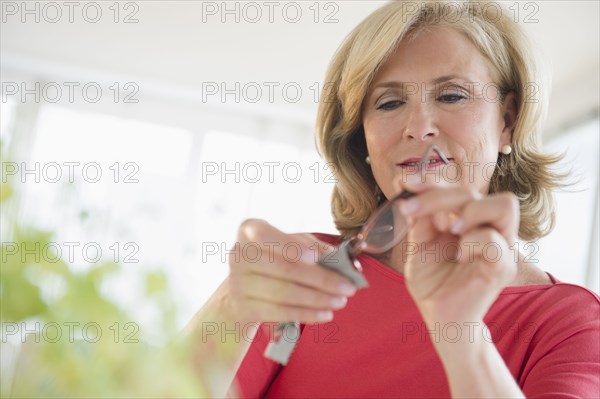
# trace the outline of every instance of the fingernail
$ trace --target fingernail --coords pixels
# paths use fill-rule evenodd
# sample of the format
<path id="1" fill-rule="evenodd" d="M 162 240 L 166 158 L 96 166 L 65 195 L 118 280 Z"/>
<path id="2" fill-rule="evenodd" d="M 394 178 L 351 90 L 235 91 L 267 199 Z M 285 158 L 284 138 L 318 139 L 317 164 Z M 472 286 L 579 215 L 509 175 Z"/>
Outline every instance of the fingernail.
<path id="1" fill-rule="evenodd" d="M 351 296 L 355 294 L 356 292 L 356 287 L 350 284 L 346 283 L 341 283 L 338 290 L 338 292 L 347 297 L 347 296 Z"/>
<path id="2" fill-rule="evenodd" d="M 400 207 L 401 212 L 406 215 L 409 215 L 415 212 L 418 208 L 418 202 L 416 198 L 412 198 L 401 202 Z"/>
<path id="3" fill-rule="evenodd" d="M 343 307 L 347 304 L 347 298 L 345 297 L 333 297 L 332 299 L 331 297 L 330 303 L 331 307 L 336 308 L 334 309 L 339 309 Z"/>
<path id="4" fill-rule="evenodd" d="M 462 218 L 457 218 L 452 225 L 451 229 L 449 230 L 454 234 L 458 234 L 461 230 L 464 224 L 464 222 Z"/>
<path id="5" fill-rule="evenodd" d="M 322 321 L 329 321 L 333 319 L 333 312 L 329 311 L 321 311 L 317 312 L 317 320 Z"/>

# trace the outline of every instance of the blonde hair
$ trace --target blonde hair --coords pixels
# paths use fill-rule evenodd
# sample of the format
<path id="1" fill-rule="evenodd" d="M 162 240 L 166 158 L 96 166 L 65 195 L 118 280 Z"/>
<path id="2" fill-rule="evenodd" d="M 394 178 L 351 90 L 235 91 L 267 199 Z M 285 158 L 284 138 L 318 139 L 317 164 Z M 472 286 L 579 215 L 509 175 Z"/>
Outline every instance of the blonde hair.
<path id="1" fill-rule="evenodd" d="M 333 190 L 332 210 L 336 226 L 344 239 L 356 233 L 382 200 L 377 194 L 378 188 L 370 168 L 365 161 L 367 151 L 362 122 L 362 105 L 371 83 L 379 68 L 387 59 L 404 37 L 429 26 L 449 26 L 465 34 L 493 65 L 501 92 L 515 92 L 518 112 L 511 143 L 513 150 L 509 156 L 500 155 L 488 189 L 490 193 L 511 191 L 519 198 L 521 217 L 519 236 L 526 240 L 535 240 L 549 233 L 554 226 L 555 217 L 552 190 L 560 185 L 561 176 L 550 169 L 561 157 L 543 154 L 539 149 L 542 124 L 545 119 L 548 100 L 549 81 L 541 68 L 524 33 L 508 11 L 496 3 L 482 0 L 476 3 L 440 1 L 394 1 L 373 12 L 351 32 L 336 52 L 328 69 L 318 111 L 316 132 L 317 144 L 322 156 L 335 167 L 337 182 Z"/>

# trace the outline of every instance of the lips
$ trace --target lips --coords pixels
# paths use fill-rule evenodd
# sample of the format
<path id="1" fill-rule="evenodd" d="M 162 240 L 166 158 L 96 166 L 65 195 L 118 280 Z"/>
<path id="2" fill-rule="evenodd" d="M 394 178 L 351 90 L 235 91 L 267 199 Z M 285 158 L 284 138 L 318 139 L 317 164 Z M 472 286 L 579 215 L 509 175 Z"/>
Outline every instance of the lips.
<path id="1" fill-rule="evenodd" d="M 406 159 L 403 162 L 396 164 L 405 170 L 417 170 L 419 166 L 421 158 L 416 157 Z M 439 156 L 433 156 L 429 161 L 427 165 L 428 170 L 445 164 Z M 452 162 L 454 158 L 448 158 L 448 161 Z"/>

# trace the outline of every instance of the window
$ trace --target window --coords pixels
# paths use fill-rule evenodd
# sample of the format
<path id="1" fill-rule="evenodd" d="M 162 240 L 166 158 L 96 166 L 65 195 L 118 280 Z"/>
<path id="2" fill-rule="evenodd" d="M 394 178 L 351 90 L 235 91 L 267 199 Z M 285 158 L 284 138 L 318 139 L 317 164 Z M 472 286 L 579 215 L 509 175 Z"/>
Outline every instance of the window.
<path id="1" fill-rule="evenodd" d="M 579 180 L 575 185 L 556 193 L 557 218 L 555 230 L 548 236 L 539 241 L 538 266 L 556 276 L 559 280 L 587 286 L 599 293 L 598 280 L 598 223 L 599 139 L 600 122 L 596 119 L 572 129 L 550 141 L 546 147 L 546 151 L 555 153 L 566 152 L 566 156 L 561 163 L 560 171 L 568 171 L 571 167 L 573 180 Z"/>
<path id="2" fill-rule="evenodd" d="M 12 178 L 20 187 L 20 220 L 32 226 L 56 231 L 55 241 L 62 251 L 63 259 L 73 253 L 71 265 L 75 270 L 105 260 L 117 260 L 124 265 L 122 275 L 105 287 L 106 292 L 117 301 L 136 312 L 141 319 L 150 318 L 136 298 L 141 287 L 137 277 L 141 268 L 160 268 L 167 272 L 178 296 L 180 307 L 180 324 L 184 324 L 210 296 L 228 273 L 229 249 L 233 246 L 238 225 L 246 218 L 263 218 L 285 232 L 335 232 L 330 213 L 329 202 L 334 180 L 332 172 L 319 158 L 313 146 L 304 148 L 276 141 L 217 131 L 194 133 L 177 128 L 53 105 L 40 108 L 25 164 L 19 165 L 19 173 Z"/>
<path id="3" fill-rule="evenodd" d="M 15 101 L 12 97 L 8 97 L 0 102 L 0 140 L 3 146 L 8 146 L 10 138 L 9 133 L 11 126 L 14 122 L 15 106 Z"/>
<path id="4" fill-rule="evenodd" d="M 195 268 L 196 276 L 195 281 L 202 286 L 191 287 L 196 294 L 206 300 L 228 272 L 228 258 L 236 238 L 237 228 L 242 221 L 249 218 L 262 218 L 284 232 L 336 232 L 332 220 L 329 203 L 334 181 L 330 170 L 318 156 L 314 148 L 301 148 L 287 144 L 224 132 L 212 131 L 205 133 L 198 168 L 198 182 L 196 187 L 195 222 L 197 241 L 195 251 L 198 262 Z"/>

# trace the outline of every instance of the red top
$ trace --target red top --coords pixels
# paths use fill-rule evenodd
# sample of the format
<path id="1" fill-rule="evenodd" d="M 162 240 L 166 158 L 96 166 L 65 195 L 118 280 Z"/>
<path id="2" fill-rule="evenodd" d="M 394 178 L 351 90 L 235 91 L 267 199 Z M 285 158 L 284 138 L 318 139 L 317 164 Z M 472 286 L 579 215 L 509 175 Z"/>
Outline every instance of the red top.
<path id="1" fill-rule="evenodd" d="M 370 257 L 362 255 L 359 259 L 370 286 L 349 299 L 346 307 L 335 312 L 333 322 L 305 325 L 300 339 L 287 366 L 283 367 L 262 356 L 274 324 L 264 325 L 255 338 L 236 375 L 238 393 L 241 397 L 292 398 L 348 398 L 449 397 L 450 393 L 444 371 L 431 341 L 436 339 L 457 340 L 457 334 L 474 334 L 470 327 L 450 324 L 428 331 L 406 287 L 404 276 Z M 503 290 L 485 317 L 486 329 L 484 338 L 493 341 L 515 379 L 527 397 L 600 398 L 600 298 L 590 290 L 576 285 L 559 282 L 551 276 L 555 284 L 508 287 Z M 335 236 L 318 235 L 319 239 L 332 243 L 339 241 Z"/>

